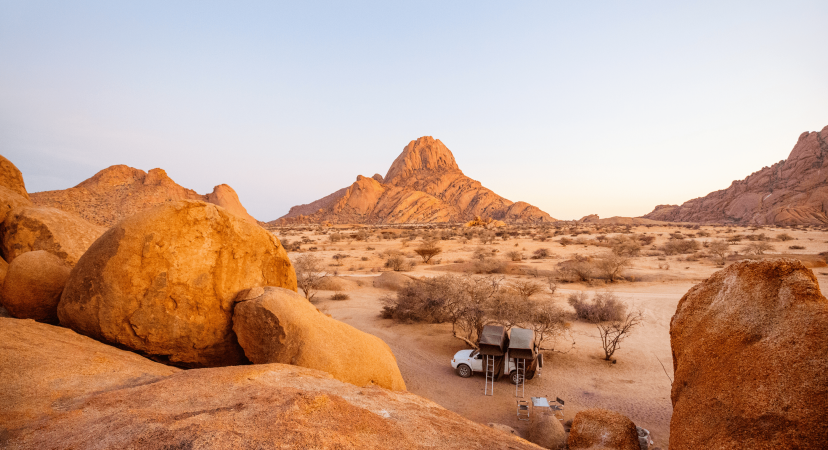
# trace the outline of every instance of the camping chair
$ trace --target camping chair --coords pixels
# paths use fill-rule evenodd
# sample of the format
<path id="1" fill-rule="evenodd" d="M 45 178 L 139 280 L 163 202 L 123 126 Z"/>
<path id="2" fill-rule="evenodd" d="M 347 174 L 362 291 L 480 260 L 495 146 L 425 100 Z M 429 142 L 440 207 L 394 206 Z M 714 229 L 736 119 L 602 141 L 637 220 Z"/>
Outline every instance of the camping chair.
<path id="1" fill-rule="evenodd" d="M 518 420 L 525 421 L 530 420 L 529 401 L 522 399 L 517 399 L 517 414 Z"/>
<path id="2" fill-rule="evenodd" d="M 563 408 L 564 410 L 564 402 L 565 401 L 556 396 L 556 401 L 551 404 L 550 408 L 555 416 L 562 422 L 564 421 Z"/>

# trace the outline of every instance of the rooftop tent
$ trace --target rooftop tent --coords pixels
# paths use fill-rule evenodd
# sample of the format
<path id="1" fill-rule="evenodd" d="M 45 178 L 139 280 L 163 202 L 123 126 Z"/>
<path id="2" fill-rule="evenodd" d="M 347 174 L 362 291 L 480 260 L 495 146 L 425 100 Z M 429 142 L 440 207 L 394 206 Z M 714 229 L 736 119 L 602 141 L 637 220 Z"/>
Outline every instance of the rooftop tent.
<path id="1" fill-rule="evenodd" d="M 536 356 L 536 351 L 534 347 L 534 331 L 520 328 L 512 328 L 509 343 L 509 354 L 510 358 L 534 359 Z"/>
<path id="2" fill-rule="evenodd" d="M 480 350 L 480 354 L 485 355 L 489 355 L 500 356 L 504 355 L 508 342 L 506 330 L 503 326 L 488 325 L 484 327 L 479 339 L 478 344 Z"/>

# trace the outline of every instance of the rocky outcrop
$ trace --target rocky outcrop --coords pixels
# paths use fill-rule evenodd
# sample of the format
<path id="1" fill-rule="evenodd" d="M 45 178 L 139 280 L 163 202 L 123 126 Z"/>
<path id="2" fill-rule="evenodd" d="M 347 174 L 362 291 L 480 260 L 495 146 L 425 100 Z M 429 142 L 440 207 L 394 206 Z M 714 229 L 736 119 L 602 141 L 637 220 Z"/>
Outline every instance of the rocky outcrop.
<path id="1" fill-rule="evenodd" d="M 53 208 L 47 207 L 28 206 L 14 209 L 10 211 L 5 219 L 0 225 L 0 240 L 3 257 L 10 263 L 18 256 L 27 252 L 39 250 L 44 250 L 57 256 L 70 265 L 75 265 L 79 259 L 94 241 L 104 233 L 104 228 L 91 224 L 77 215 Z"/>
<path id="2" fill-rule="evenodd" d="M 30 199 L 29 198 L 22 175 L 18 168 L 10 161 L 6 158 L 0 155 L 0 187 L 4 187 L 26 199 Z"/>
<path id="3" fill-rule="evenodd" d="M 198 367 L 240 364 L 246 361 L 232 331 L 233 300 L 240 291 L 255 286 L 276 286 L 296 290 L 295 272 L 284 249 L 275 237 L 260 227 L 244 221 L 215 205 L 197 201 L 184 201 L 165 204 L 123 220 L 96 241 L 82 257 L 70 276 L 58 308 L 60 322 L 82 334 L 141 352 L 177 365 Z"/>
<path id="4" fill-rule="evenodd" d="M 181 371 L 105 345 L 61 328 L 14 319 L 0 319 L 0 418 L 3 429 L 0 438 L 3 448 L 28 449 L 60 448 L 91 449 L 259 449 L 263 448 L 372 449 L 406 448 L 411 449 L 506 448 L 516 450 L 538 449 L 525 440 L 468 420 L 416 395 L 373 387 L 360 387 L 341 382 L 321 371 L 280 364 L 251 365 Z"/>
<path id="5" fill-rule="evenodd" d="M 40 192 L 31 194 L 31 201 L 37 205 L 53 207 L 79 215 L 90 222 L 107 228 L 124 219 L 140 212 L 166 203 L 184 200 L 198 200 L 216 204 L 226 209 L 235 215 L 252 223 L 257 223 L 241 204 L 235 191 L 226 184 L 216 186 L 211 194 L 201 195 L 176 183 L 161 169 L 153 169 L 147 172 L 124 165 L 116 165 L 103 170 L 73 188 L 62 190 Z"/>
<path id="6" fill-rule="evenodd" d="M 476 181 L 464 175 L 457 164 L 452 153 L 438 140 L 426 136 L 410 142 L 392 164 L 385 177 L 376 174 L 370 178 L 359 175 L 355 183 L 324 198 L 306 205 L 295 206 L 284 216 L 269 225 L 282 225 L 292 223 L 368 223 L 373 224 L 392 223 L 455 222 L 467 222 L 476 216 L 510 222 L 550 222 L 555 220 L 546 213 L 525 202 L 512 202 L 499 196 Z"/>
<path id="7" fill-rule="evenodd" d="M 736 180 L 726 189 L 713 192 L 704 197 L 693 199 L 681 205 L 660 205 L 643 217 L 660 221 L 677 222 L 792 225 L 807 224 L 828 224 L 828 146 L 828 125 L 819 132 L 806 132 L 801 135 L 788 158 L 752 174 L 743 180 Z"/>
<path id="8" fill-rule="evenodd" d="M 8 267 L 8 271 L 0 289 L 0 302 L 10 313 L 13 317 L 51 323 L 57 323 L 57 306 L 71 269 L 65 262 L 56 256 L 46 251 L 31 251 L 23 254 L 14 259 Z"/>
<path id="9" fill-rule="evenodd" d="M 630 450 L 640 450 L 639 438 L 635 424 L 628 417 L 616 412 L 597 408 L 583 410 L 576 414 L 571 427 L 567 443 L 570 450 L 587 449 Z"/>
<path id="10" fill-rule="evenodd" d="M 605 225 L 663 225 L 667 223 L 650 219 L 635 217 L 629 217 L 615 216 L 602 219 L 597 214 L 593 214 L 582 217 L 578 222 L 583 223 Z"/>
<path id="11" fill-rule="evenodd" d="M 320 370 L 329 373 L 339 380 L 359 386 L 373 384 L 392 390 L 405 390 L 405 385 L 394 356 L 387 344 L 380 339 L 322 314 L 301 295 L 282 288 L 266 287 L 251 289 L 238 297 L 233 318 L 233 327 L 239 342 L 249 360 L 257 364 L 274 363 L 290 364 Z"/>
<path id="12" fill-rule="evenodd" d="M 707 448 L 728 449 L 774 449 L 783 448 L 828 449 L 828 300 L 821 293 L 815 276 L 797 260 L 772 259 L 758 262 L 738 262 L 716 273 L 704 282 L 695 286 L 680 300 L 670 328 L 675 374 L 672 390 L 673 413 L 670 429 L 670 450 Z"/>

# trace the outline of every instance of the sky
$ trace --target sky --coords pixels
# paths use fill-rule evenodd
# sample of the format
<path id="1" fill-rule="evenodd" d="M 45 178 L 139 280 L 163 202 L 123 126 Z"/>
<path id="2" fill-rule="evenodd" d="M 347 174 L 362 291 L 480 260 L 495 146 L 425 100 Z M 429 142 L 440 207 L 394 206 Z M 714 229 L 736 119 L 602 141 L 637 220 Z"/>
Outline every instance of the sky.
<path id="1" fill-rule="evenodd" d="M 254 218 L 267 221 L 281 217 L 293 205 L 308 203 L 351 184 L 358 175 L 384 174 L 409 141 L 425 135 L 439 139 L 452 151 L 462 171 L 505 198 L 534 204 L 558 219 L 644 215 L 660 204 L 677 204 L 729 186 L 733 181 L 786 158 L 802 132 L 820 130 L 828 124 L 828 3 L 824 1 L 544 1 L 498 2 L 480 1 L 344 2 L 74 1 L 0 0 L 0 152 L 21 169 L 29 192 L 70 188 L 110 165 L 123 164 L 144 170 L 161 167 L 179 184 L 203 194 L 222 182 L 231 185 Z"/>

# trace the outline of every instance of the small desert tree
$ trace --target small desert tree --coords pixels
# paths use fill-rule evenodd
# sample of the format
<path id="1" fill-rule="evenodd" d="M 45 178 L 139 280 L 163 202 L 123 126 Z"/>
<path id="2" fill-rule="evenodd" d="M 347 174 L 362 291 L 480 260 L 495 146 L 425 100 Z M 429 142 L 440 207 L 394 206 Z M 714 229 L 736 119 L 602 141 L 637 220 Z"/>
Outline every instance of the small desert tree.
<path id="1" fill-rule="evenodd" d="M 610 282 L 613 282 L 620 277 L 624 268 L 628 267 L 631 263 L 629 257 L 624 254 L 616 253 L 613 252 L 598 259 L 596 263 L 598 269 L 606 275 Z"/>
<path id="2" fill-rule="evenodd" d="M 439 241 L 435 239 L 426 240 L 417 248 L 413 251 L 417 254 L 422 258 L 424 263 L 428 263 L 433 257 L 441 253 L 442 253 L 442 248 L 438 244 Z"/>
<path id="3" fill-rule="evenodd" d="M 643 310 L 639 309 L 629 309 L 620 320 L 609 322 L 599 323 L 597 326 L 605 355 L 605 360 L 609 361 L 613 355 L 620 347 L 621 342 L 628 337 L 633 329 L 643 323 Z"/>
<path id="4" fill-rule="evenodd" d="M 764 241 L 755 241 L 747 245 L 745 249 L 747 253 L 758 255 L 763 255 L 767 251 L 771 251 L 775 248 L 770 244 Z"/>
<path id="5" fill-rule="evenodd" d="M 529 280 L 517 280 L 511 284 L 511 288 L 524 300 L 528 300 L 531 296 L 539 293 L 543 291 L 544 287 L 541 283 L 535 281 Z"/>
<path id="6" fill-rule="evenodd" d="M 332 258 L 337 266 L 342 266 L 343 264 L 342 260 L 346 259 L 349 256 L 345 254 L 338 254 L 340 253 L 333 255 Z"/>
<path id="7" fill-rule="evenodd" d="M 723 240 L 719 239 L 713 241 L 708 244 L 708 249 L 712 255 L 716 256 L 719 260 L 719 265 L 724 265 L 726 261 L 727 255 L 729 251 L 729 244 Z"/>
<path id="8" fill-rule="evenodd" d="M 404 256 L 397 254 L 392 254 L 385 262 L 385 267 L 393 270 L 394 271 L 406 271 L 411 268 L 411 264 L 406 260 Z"/>
<path id="9" fill-rule="evenodd" d="M 297 286 L 302 289 L 306 297 L 309 301 L 313 299 L 323 279 L 329 275 L 323 270 L 321 259 L 311 254 L 302 254 L 295 259 L 293 263 L 297 279 Z"/>
<path id="10" fill-rule="evenodd" d="M 505 256 L 511 260 L 512 261 L 520 261 L 524 259 L 524 256 L 522 252 L 515 250 L 506 253 Z"/>

